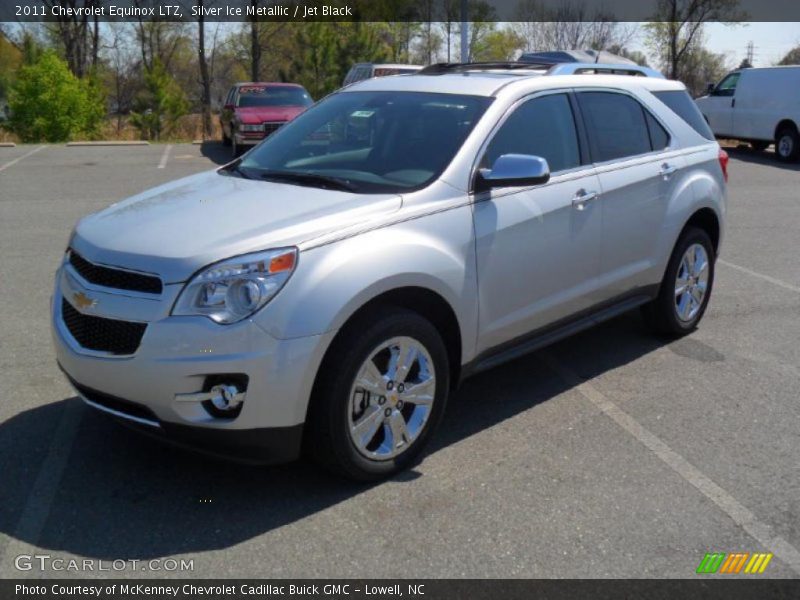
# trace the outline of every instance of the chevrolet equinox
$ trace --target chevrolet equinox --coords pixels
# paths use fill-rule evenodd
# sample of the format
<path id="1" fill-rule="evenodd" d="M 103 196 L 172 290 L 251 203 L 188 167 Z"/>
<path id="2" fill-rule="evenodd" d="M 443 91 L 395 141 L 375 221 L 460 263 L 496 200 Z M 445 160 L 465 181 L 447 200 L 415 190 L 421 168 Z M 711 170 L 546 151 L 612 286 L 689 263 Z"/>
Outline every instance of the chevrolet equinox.
<path id="1" fill-rule="evenodd" d="M 678 336 L 691 332 L 702 318 L 712 290 L 715 262 L 724 232 L 727 158 L 683 86 L 646 69 L 566 65 L 472 65 L 435 65 L 411 75 L 365 80 L 328 96 L 230 164 L 153 188 L 82 219 L 76 226 L 56 277 L 51 316 L 58 363 L 85 403 L 132 426 L 207 453 L 257 463 L 288 461 L 305 452 L 340 474 L 365 481 L 386 477 L 416 460 L 442 418 L 449 393 L 463 378 L 639 306 L 648 324 L 662 334 Z"/>

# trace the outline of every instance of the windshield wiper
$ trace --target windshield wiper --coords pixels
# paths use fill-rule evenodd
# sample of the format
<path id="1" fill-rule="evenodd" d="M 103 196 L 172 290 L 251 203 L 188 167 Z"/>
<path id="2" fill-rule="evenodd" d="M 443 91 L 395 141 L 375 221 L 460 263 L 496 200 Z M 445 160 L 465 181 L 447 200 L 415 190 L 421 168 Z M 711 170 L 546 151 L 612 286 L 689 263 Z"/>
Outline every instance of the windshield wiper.
<path id="1" fill-rule="evenodd" d="M 281 181 L 306 185 L 328 189 L 333 189 L 352 192 L 357 191 L 358 187 L 347 180 L 341 178 L 305 172 L 268 170 L 260 173 L 261 178 L 266 180 Z"/>

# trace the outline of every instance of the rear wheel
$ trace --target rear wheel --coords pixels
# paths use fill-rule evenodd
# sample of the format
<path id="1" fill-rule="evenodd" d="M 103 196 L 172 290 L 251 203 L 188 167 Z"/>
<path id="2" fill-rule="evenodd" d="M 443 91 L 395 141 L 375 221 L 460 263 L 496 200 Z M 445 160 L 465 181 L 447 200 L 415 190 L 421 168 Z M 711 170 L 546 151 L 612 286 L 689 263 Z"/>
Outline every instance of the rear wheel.
<path id="1" fill-rule="evenodd" d="M 684 231 L 674 249 L 661 284 L 658 297 L 642 308 L 643 316 L 650 327 L 659 333 L 674 336 L 682 336 L 694 330 L 704 314 L 709 301 L 713 285 L 715 256 L 713 245 L 707 233 L 699 228 L 692 227 Z"/>
<path id="2" fill-rule="evenodd" d="M 447 353 L 440 335 L 432 324 L 415 312 L 396 308 L 382 310 L 350 326 L 334 344 L 325 359 L 315 386 L 304 436 L 306 449 L 318 463 L 352 479 L 367 481 L 384 478 L 412 464 L 428 441 L 443 415 L 449 387 L 449 369 Z"/>
<path id="3" fill-rule="evenodd" d="M 800 159 L 800 136 L 795 126 L 789 125 L 782 128 L 778 133 L 775 143 L 777 157 L 784 162 L 792 162 Z"/>

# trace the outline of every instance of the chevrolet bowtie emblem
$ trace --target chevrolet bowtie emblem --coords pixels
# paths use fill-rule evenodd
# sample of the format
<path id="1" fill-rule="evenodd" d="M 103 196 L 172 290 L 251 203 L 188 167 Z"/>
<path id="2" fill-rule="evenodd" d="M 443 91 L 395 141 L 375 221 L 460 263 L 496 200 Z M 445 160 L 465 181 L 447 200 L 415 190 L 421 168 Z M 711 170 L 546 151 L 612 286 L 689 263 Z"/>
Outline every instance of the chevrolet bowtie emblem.
<path id="1" fill-rule="evenodd" d="M 77 292 L 73 294 L 73 300 L 78 309 L 85 309 L 93 307 L 97 305 L 97 300 L 91 298 L 86 295 L 82 292 Z"/>

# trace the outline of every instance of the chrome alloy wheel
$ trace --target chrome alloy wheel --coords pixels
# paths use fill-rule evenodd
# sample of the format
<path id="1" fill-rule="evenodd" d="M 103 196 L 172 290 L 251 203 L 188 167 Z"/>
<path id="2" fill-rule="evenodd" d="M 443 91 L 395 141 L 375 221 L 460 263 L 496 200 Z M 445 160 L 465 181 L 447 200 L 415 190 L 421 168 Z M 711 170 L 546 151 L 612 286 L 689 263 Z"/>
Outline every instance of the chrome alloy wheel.
<path id="1" fill-rule="evenodd" d="M 436 381 L 434 364 L 427 349 L 417 340 L 406 336 L 391 338 L 375 348 L 360 367 L 350 391 L 349 412 L 349 429 L 351 439 L 359 453 L 372 460 L 386 460 L 394 458 L 409 449 L 422 431 L 431 413 L 436 391 Z"/>
<path id="2" fill-rule="evenodd" d="M 704 247 L 700 244 L 695 243 L 688 247 L 684 254 L 678 269 L 675 285 L 675 307 L 678 318 L 684 322 L 689 322 L 695 317 L 701 308 L 708 289 L 709 267 L 708 255 Z"/>

